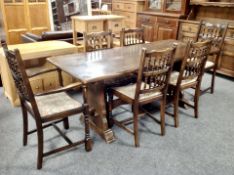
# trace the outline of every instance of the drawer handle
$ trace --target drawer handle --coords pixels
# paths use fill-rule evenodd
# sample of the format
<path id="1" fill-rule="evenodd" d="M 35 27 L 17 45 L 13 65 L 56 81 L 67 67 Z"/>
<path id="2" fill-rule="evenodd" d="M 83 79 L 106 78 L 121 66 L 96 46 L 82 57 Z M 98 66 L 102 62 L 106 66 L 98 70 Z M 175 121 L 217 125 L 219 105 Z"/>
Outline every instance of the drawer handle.
<path id="1" fill-rule="evenodd" d="M 190 33 L 192 30 L 192 28 L 190 26 L 189 29 Z"/>
<path id="2" fill-rule="evenodd" d="M 169 21 L 170 20 L 165 20 L 165 24 L 166 22 L 168 25 Z"/>
<path id="3" fill-rule="evenodd" d="M 92 30 L 96 30 L 97 28 L 97 26 L 92 26 Z"/>
<path id="4" fill-rule="evenodd" d="M 39 86 L 36 86 L 37 91 L 39 88 Z"/>
<path id="5" fill-rule="evenodd" d="M 117 5 L 117 8 L 120 8 L 120 5 Z"/>
<path id="6" fill-rule="evenodd" d="M 119 24 L 116 24 L 113 26 L 118 27 L 119 27 Z"/>

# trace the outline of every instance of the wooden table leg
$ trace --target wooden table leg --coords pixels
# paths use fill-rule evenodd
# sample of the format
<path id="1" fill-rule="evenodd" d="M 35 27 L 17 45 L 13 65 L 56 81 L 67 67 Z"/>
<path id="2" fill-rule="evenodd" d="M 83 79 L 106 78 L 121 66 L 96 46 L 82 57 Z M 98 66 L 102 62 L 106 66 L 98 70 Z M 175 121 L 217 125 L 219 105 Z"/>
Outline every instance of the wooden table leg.
<path id="1" fill-rule="evenodd" d="M 96 83 L 88 84 L 87 93 L 87 98 L 91 113 L 92 113 L 92 117 L 90 122 L 91 126 L 91 128 L 95 130 L 107 143 L 110 143 L 116 140 L 115 139 L 113 132 L 108 126 L 106 106 L 105 93 L 105 87 L 103 82 L 98 82 Z"/>

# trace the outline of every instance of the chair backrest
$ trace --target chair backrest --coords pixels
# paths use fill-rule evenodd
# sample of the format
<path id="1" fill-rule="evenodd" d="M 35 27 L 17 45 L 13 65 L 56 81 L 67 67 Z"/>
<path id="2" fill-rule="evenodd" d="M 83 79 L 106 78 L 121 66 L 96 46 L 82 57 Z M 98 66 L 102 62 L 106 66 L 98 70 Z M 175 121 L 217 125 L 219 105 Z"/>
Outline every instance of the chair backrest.
<path id="1" fill-rule="evenodd" d="M 111 31 L 107 31 L 109 32 L 97 32 L 88 34 L 84 33 L 84 43 L 85 51 L 88 52 L 99 50 L 108 49 L 113 48 L 113 36 Z"/>
<path id="2" fill-rule="evenodd" d="M 157 92 L 161 92 L 165 95 L 168 85 L 170 74 L 173 66 L 176 47 L 176 43 L 172 48 L 168 48 L 160 51 L 152 50 L 149 51 L 144 48 L 142 50 L 140 65 L 138 73 L 137 83 L 135 96 L 135 100 L 139 99 L 139 95 L 144 94 Z"/>
<path id="3" fill-rule="evenodd" d="M 197 41 L 213 40 L 212 41 L 212 49 L 216 49 L 221 50 L 221 48 L 223 44 L 224 40 L 228 25 L 226 24 L 216 24 L 205 21 L 202 21 L 200 27 L 198 36 Z"/>
<path id="4" fill-rule="evenodd" d="M 18 92 L 19 98 L 20 96 L 21 103 L 25 103 L 27 100 L 31 105 L 34 113 L 35 113 L 39 114 L 38 110 L 33 93 L 27 76 L 25 70 L 24 64 L 21 57 L 20 53 L 18 49 L 16 49 L 13 51 L 8 50 L 8 46 L 7 46 L 6 42 L 2 41 L 1 42 L 9 67 Z"/>
<path id="5" fill-rule="evenodd" d="M 132 45 L 145 43 L 144 33 L 144 29 L 143 28 L 129 29 L 125 30 L 124 27 L 120 33 L 120 45 L 123 46 L 127 46 Z"/>
<path id="6" fill-rule="evenodd" d="M 205 40 L 207 41 L 193 43 L 191 42 L 188 44 L 187 49 L 187 53 L 184 59 L 183 59 L 181 67 L 180 72 L 177 83 L 177 86 L 179 86 L 183 80 L 194 80 L 198 82 L 200 81 L 204 71 L 205 64 L 209 54 L 211 46 L 211 40 Z"/>

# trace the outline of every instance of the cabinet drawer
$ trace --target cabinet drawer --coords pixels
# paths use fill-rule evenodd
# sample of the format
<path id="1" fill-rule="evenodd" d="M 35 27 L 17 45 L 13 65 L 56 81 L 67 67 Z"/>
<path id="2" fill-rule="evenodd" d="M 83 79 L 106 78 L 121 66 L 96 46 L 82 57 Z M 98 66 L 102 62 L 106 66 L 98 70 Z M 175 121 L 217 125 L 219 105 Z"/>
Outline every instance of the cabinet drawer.
<path id="1" fill-rule="evenodd" d="M 136 28 L 136 22 L 131 21 L 127 21 L 126 19 L 125 24 L 125 28 L 130 28 L 128 29 L 135 28 Z"/>
<path id="2" fill-rule="evenodd" d="M 124 4 L 124 10 L 127 12 L 135 12 L 136 14 L 137 10 L 137 5 L 135 4 L 131 4 L 128 3 Z"/>
<path id="3" fill-rule="evenodd" d="M 111 31 L 114 32 L 118 32 L 122 30 L 123 26 L 123 20 L 110 20 L 112 21 L 108 21 L 108 25 L 109 29 L 113 30 Z"/>
<path id="4" fill-rule="evenodd" d="M 199 26 L 195 24 L 181 23 L 181 28 L 180 28 L 182 32 L 186 32 L 197 33 L 198 32 L 198 28 Z"/>
<path id="5" fill-rule="evenodd" d="M 228 28 L 227 30 L 226 37 L 234 38 L 234 28 Z"/>
<path id="6" fill-rule="evenodd" d="M 123 16 L 125 16 L 125 12 L 116 10 L 111 12 L 113 13 L 112 14 Z"/>
<path id="7" fill-rule="evenodd" d="M 91 21 L 87 23 L 87 31 L 88 33 L 93 32 L 99 32 L 103 31 L 103 21 Z"/>
<path id="8" fill-rule="evenodd" d="M 176 26 L 178 22 L 177 20 L 169 19 L 171 18 L 166 18 L 158 17 L 157 19 L 157 23 L 164 24 L 170 26 Z"/>
<path id="9" fill-rule="evenodd" d="M 219 64 L 220 69 L 225 69 L 227 71 L 232 72 L 233 75 L 234 73 L 234 57 L 229 56 L 225 56 L 225 55 L 221 57 L 221 61 L 220 66 Z"/>
<path id="10" fill-rule="evenodd" d="M 141 23 L 145 24 L 154 25 L 156 22 L 156 17 L 152 16 L 144 15 L 138 15 L 137 19 L 138 23 Z"/>
<path id="11" fill-rule="evenodd" d="M 33 93 L 39 93 L 43 92 L 44 88 L 43 87 L 43 80 L 41 79 L 30 79 L 30 83 Z"/>
<path id="12" fill-rule="evenodd" d="M 125 21 L 129 21 L 134 22 L 136 21 L 136 14 L 134 13 L 128 12 L 124 12 L 124 14 L 125 18 L 126 16 Z"/>
<path id="13" fill-rule="evenodd" d="M 45 80 L 43 82 L 44 86 L 44 90 L 46 91 L 57 88 L 58 86 L 59 88 L 59 81 L 57 76 L 49 76 L 43 79 Z"/>
<path id="14" fill-rule="evenodd" d="M 115 10 L 119 10 L 123 11 L 124 9 L 124 4 L 122 3 L 113 3 L 112 7 L 114 11 Z"/>

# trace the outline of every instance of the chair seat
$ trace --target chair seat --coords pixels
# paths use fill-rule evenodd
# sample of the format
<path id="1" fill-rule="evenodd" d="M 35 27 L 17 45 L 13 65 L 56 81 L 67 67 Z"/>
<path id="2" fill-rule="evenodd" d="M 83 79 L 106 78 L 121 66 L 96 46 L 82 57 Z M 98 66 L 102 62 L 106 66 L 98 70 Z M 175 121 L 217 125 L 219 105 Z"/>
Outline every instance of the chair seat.
<path id="1" fill-rule="evenodd" d="M 169 82 L 170 85 L 177 86 L 178 76 L 179 78 L 179 72 L 175 71 L 174 70 L 171 74 Z M 181 85 L 182 87 L 185 86 L 195 83 L 197 80 L 197 76 L 196 78 L 190 79 L 182 80 Z"/>
<path id="2" fill-rule="evenodd" d="M 132 101 L 136 98 L 135 97 L 136 84 L 130 84 L 130 85 L 119 87 L 113 88 L 114 96 L 117 92 L 117 94 L 120 94 L 128 98 Z M 150 93 L 140 94 L 139 101 L 140 102 L 146 101 L 152 99 L 158 98 L 162 96 L 162 93 L 158 91 L 159 92 L 154 92 Z M 144 85 L 144 83 L 142 83 L 142 88 Z"/>
<path id="3" fill-rule="evenodd" d="M 207 60 L 205 65 L 205 69 L 210 69 L 214 67 L 215 65 L 215 63 L 211 61 Z"/>
<path id="4" fill-rule="evenodd" d="M 62 116 L 63 114 L 68 113 L 71 115 L 71 114 L 79 112 L 82 106 L 79 102 L 73 99 L 68 95 L 64 92 L 59 93 L 41 96 L 36 96 L 35 98 L 38 108 L 38 109 L 43 121 L 47 121 L 54 120 L 54 117 L 57 117 L 58 115 Z M 32 107 L 31 106 L 28 101 L 28 106 Z"/>

